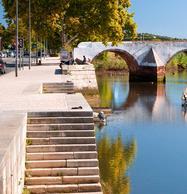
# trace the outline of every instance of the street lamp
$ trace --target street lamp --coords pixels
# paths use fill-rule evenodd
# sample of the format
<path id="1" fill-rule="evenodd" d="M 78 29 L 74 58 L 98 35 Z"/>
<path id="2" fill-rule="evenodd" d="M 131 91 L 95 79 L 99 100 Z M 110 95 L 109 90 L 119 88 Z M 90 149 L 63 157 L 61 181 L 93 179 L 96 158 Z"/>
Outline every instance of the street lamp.
<path id="1" fill-rule="evenodd" d="M 29 0 L 29 69 L 31 69 L 31 0 Z"/>
<path id="2" fill-rule="evenodd" d="M 2 37 L 0 37 L 0 52 L 2 49 Z"/>
<path id="3" fill-rule="evenodd" d="M 17 78 L 18 74 L 18 0 L 16 0 L 16 58 L 15 71 L 15 75 Z"/>

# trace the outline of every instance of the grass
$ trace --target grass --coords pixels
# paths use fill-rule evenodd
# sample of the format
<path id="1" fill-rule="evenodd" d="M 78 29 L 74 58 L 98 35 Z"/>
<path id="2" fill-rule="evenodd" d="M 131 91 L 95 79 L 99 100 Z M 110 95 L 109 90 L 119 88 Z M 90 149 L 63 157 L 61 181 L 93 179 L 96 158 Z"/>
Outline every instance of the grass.
<path id="1" fill-rule="evenodd" d="M 26 144 L 27 146 L 32 145 L 32 140 L 28 139 L 26 139 Z"/>
<path id="2" fill-rule="evenodd" d="M 31 192 L 26 188 L 24 188 L 22 194 L 31 194 Z"/>

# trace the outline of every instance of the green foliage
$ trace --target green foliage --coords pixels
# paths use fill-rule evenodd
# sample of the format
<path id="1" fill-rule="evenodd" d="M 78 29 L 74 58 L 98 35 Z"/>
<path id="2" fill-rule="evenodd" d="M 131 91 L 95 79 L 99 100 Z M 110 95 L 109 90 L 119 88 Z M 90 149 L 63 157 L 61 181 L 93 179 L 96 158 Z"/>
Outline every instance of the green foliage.
<path id="1" fill-rule="evenodd" d="M 0 37 L 2 37 L 2 44 L 3 48 L 7 49 L 9 46 L 9 45 L 13 44 L 15 35 L 15 26 L 16 25 L 12 24 L 10 25 L 6 28 L 2 25 L 0 25 Z"/>
<path id="2" fill-rule="evenodd" d="M 24 188 L 22 194 L 31 194 L 31 193 L 28 189 Z"/>
<path id="3" fill-rule="evenodd" d="M 187 54 L 183 52 L 180 53 L 174 56 L 168 64 L 167 63 L 167 68 L 172 68 L 172 67 L 176 69 L 180 68 L 187 69 Z"/>
<path id="4" fill-rule="evenodd" d="M 186 39 L 174 38 L 166 36 L 156 35 L 157 34 L 143 33 L 138 33 L 136 39 L 134 40 L 140 40 L 155 41 L 173 41 L 180 40 L 184 40 Z M 125 37 L 125 40 L 130 40 L 131 38 L 132 37 L 127 37 L 129 36 Z"/>
<path id="5" fill-rule="evenodd" d="M 32 140 L 30 139 L 26 139 L 26 144 L 27 146 L 32 145 Z"/>
<path id="6" fill-rule="evenodd" d="M 123 70 L 128 71 L 128 67 L 124 59 L 123 59 L 118 55 L 112 52 L 105 52 L 101 53 L 96 59 L 94 59 L 92 63 L 93 63 L 96 69 L 96 70 L 101 71 L 117 71 L 115 70 L 119 71 Z"/>
<path id="7" fill-rule="evenodd" d="M 117 194 L 129 194 L 130 192 L 130 183 L 129 178 L 126 173 L 128 169 L 134 160 L 136 153 L 136 142 L 133 140 L 126 144 L 123 144 L 122 139 L 120 136 L 116 139 L 112 141 L 106 136 L 103 136 L 98 142 L 98 154 L 100 171 L 102 187 L 104 191 L 104 193 Z"/>
<path id="8" fill-rule="evenodd" d="M 32 27 L 35 33 L 34 34 L 36 37 L 41 36 L 49 40 L 50 47 L 58 50 L 61 45 L 58 43 L 62 41 L 62 47 L 67 47 L 76 45 L 82 41 L 101 41 L 104 43 L 111 41 L 114 45 L 123 40 L 124 35 L 135 37 L 136 33 L 136 25 L 133 20 L 133 14 L 129 13 L 128 9 L 130 6 L 130 0 L 47 0 L 31 0 L 31 7 L 32 13 L 31 17 L 32 23 Z M 26 30 L 28 23 L 27 24 L 28 17 L 28 0 L 23 1 L 19 1 L 19 16 L 24 25 Z M 11 19 L 15 19 L 15 0 L 2 0 L 6 12 L 6 16 L 11 22 Z"/>

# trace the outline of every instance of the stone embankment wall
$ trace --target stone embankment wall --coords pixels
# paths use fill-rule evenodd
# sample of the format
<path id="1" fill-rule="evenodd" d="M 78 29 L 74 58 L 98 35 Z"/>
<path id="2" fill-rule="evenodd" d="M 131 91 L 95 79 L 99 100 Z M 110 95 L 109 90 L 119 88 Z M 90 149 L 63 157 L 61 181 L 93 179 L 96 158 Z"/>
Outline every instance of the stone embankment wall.
<path id="1" fill-rule="evenodd" d="M 97 81 L 96 78 L 95 69 L 93 65 L 91 64 L 87 65 L 76 65 L 68 66 L 67 68 L 69 69 L 71 76 L 71 81 L 73 82 L 76 89 L 82 89 L 86 88 L 93 89 L 98 89 Z"/>
<path id="2" fill-rule="evenodd" d="M 0 194 L 21 194 L 23 189 L 24 181 L 25 158 L 25 146 L 26 130 L 27 114 L 23 113 L 5 112 L 1 112 L 0 115 L 0 124 L 1 128 L 0 143 Z"/>

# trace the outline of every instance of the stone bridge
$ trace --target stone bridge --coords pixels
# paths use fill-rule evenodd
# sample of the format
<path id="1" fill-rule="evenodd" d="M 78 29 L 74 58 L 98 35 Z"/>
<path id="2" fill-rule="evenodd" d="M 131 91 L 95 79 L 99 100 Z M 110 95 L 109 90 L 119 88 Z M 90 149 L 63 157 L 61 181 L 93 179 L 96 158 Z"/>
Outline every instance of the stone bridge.
<path id="1" fill-rule="evenodd" d="M 74 58 L 80 59 L 82 60 L 84 56 L 92 62 L 95 57 L 106 51 L 114 52 L 122 57 L 126 62 L 128 66 L 129 70 L 129 81 L 150 81 L 154 82 L 159 81 L 165 81 L 165 69 L 166 65 L 174 56 L 180 52 L 187 52 L 187 41 L 157 42 L 143 41 L 129 41 L 127 42 L 121 42 L 118 46 L 114 46 L 110 43 L 106 46 L 100 42 L 83 42 L 79 44 L 77 48 L 74 49 Z"/>

